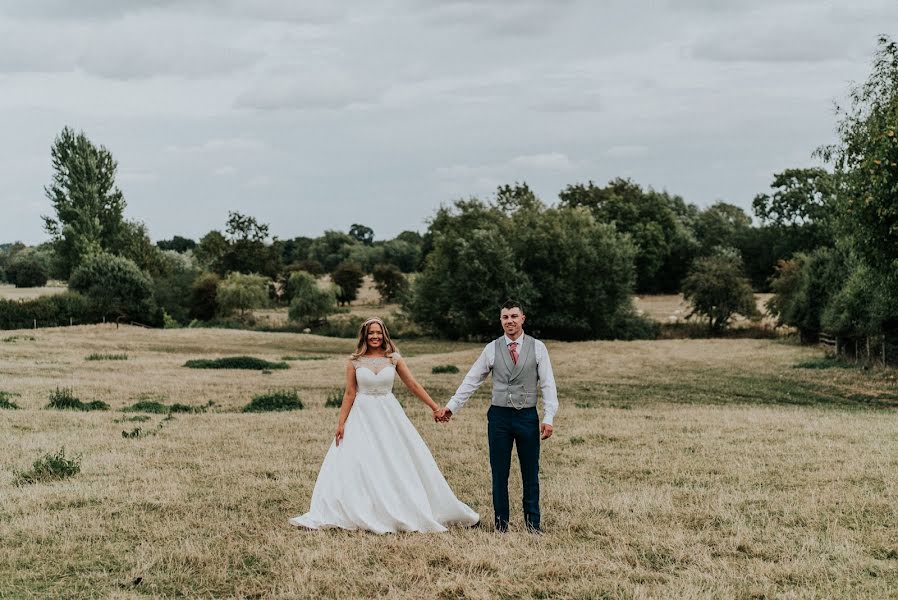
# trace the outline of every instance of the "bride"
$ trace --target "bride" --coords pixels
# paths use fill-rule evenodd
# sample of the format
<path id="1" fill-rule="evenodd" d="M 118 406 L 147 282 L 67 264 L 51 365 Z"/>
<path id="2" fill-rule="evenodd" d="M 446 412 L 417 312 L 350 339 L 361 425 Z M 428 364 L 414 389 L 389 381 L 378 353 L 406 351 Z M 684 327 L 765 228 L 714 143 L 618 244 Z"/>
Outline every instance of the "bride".
<path id="1" fill-rule="evenodd" d="M 361 325 L 357 347 L 346 366 L 346 384 L 335 437 L 323 461 L 313 493 L 309 513 L 288 520 L 292 525 L 312 529 L 337 527 L 350 530 L 361 529 L 383 534 L 398 531 L 443 532 L 448 525 L 473 526 L 479 522 L 479 515 L 457 499 L 439 469 L 428 448 L 392 393 L 393 380 L 397 374 L 410 391 L 432 409 L 435 418 L 442 418 L 442 410 L 415 379 L 390 338 L 384 322 L 375 316 Z"/>

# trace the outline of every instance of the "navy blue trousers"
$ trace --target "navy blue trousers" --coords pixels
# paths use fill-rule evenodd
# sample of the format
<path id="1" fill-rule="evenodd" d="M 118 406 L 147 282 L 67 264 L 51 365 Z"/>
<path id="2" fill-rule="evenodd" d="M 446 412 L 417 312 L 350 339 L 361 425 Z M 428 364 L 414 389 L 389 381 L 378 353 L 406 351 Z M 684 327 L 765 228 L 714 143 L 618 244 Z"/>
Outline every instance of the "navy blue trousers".
<path id="1" fill-rule="evenodd" d="M 507 528 L 509 520 L 509 504 L 508 483 L 511 461 L 512 445 L 516 446 L 521 470 L 523 489 L 523 507 L 525 526 L 540 528 L 539 489 L 539 466 L 540 444 L 539 416 L 536 408 L 519 409 L 491 405 L 488 411 L 488 431 L 489 453 L 492 476 L 492 494 L 496 528 L 502 530 Z"/>

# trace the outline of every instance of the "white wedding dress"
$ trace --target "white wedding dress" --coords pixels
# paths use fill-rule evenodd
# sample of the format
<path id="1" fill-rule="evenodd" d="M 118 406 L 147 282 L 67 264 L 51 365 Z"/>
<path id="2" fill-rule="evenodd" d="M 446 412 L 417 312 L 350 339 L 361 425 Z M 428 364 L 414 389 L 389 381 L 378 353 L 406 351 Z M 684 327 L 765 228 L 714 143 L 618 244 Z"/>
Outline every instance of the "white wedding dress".
<path id="1" fill-rule="evenodd" d="M 479 521 L 479 515 L 454 495 L 425 443 L 391 391 L 396 371 L 390 359 L 362 359 L 355 362 L 358 392 L 344 427 L 344 437 L 339 446 L 332 442 L 323 462 L 314 488 L 309 513 L 288 520 L 292 525 L 312 529 L 337 527 L 350 530 L 363 529 L 381 534 L 400 531 L 443 532 L 450 525 L 472 526 Z"/>

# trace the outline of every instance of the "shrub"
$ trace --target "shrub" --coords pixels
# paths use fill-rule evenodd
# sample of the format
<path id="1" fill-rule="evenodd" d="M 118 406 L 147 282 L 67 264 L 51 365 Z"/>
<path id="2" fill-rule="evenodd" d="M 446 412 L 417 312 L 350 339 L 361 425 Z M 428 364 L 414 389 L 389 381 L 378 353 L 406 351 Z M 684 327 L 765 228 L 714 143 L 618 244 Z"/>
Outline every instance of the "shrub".
<path id="1" fill-rule="evenodd" d="M 243 314 L 249 309 L 265 307 L 269 302 L 268 281 L 265 277 L 257 275 L 249 275 L 236 272 L 232 272 L 219 284 L 216 299 L 219 312 L 222 316 L 227 316 L 238 310 Z"/>
<path id="2" fill-rule="evenodd" d="M 202 359 L 188 360 L 183 366 L 188 368 L 211 369 L 236 369 L 259 370 L 287 369 L 290 366 L 285 362 L 272 362 L 259 358 L 247 356 L 237 356 L 215 359 Z"/>
<path id="3" fill-rule="evenodd" d="M 740 262 L 732 257 L 714 256 L 697 259 L 683 283 L 683 297 L 692 304 L 692 314 L 698 314 L 707 318 L 709 330 L 716 332 L 724 330 L 737 313 L 749 318 L 757 318 L 759 314 L 751 287 L 743 275 Z"/>
<path id="4" fill-rule="evenodd" d="M 128 360 L 128 355 L 123 353 L 119 354 L 101 353 L 93 353 L 84 358 L 88 361 L 101 361 L 108 360 L 115 361 Z"/>
<path id="5" fill-rule="evenodd" d="M 126 412 L 141 412 L 157 414 L 163 414 L 169 412 L 169 407 L 160 401 L 152 400 L 141 400 L 130 406 L 121 409 Z"/>
<path id="6" fill-rule="evenodd" d="M 50 409 L 73 410 L 89 411 L 98 410 L 108 410 L 109 406 L 107 403 L 97 400 L 85 403 L 73 395 L 73 390 L 65 388 L 61 389 L 58 388 L 49 395 L 49 402 L 46 408 Z"/>
<path id="7" fill-rule="evenodd" d="M 175 403 L 169 406 L 164 403 L 157 400 L 140 400 L 130 406 L 123 408 L 123 412 L 140 412 L 158 414 L 203 412 L 207 407 L 196 407 L 179 403 Z"/>
<path id="8" fill-rule="evenodd" d="M 69 281 L 69 288 L 85 295 L 102 315 L 115 318 L 127 318 L 147 324 L 155 324 L 161 317 L 156 315 L 152 283 L 149 277 L 139 269 L 133 261 L 122 257 L 104 253 L 100 253 L 89 257 L 74 271 Z"/>
<path id="9" fill-rule="evenodd" d="M 30 252 L 21 252 L 14 257 L 9 263 L 6 268 L 6 277 L 9 282 L 14 284 L 18 288 L 22 288 L 41 287 L 47 284 L 48 277 L 48 268 L 46 264 Z"/>
<path id="10" fill-rule="evenodd" d="M 458 367 L 454 365 L 440 365 L 432 367 L 432 374 L 445 373 L 458 373 L 459 371 Z"/>
<path id="11" fill-rule="evenodd" d="M 19 409 L 18 405 L 11 401 L 10 399 L 18 394 L 9 393 L 9 392 L 0 391 L 0 409 Z"/>
<path id="12" fill-rule="evenodd" d="M 190 318 L 205 321 L 210 320 L 214 318 L 217 310 L 217 295 L 220 279 L 218 275 L 214 273 L 203 273 L 197 277 L 191 285 L 190 300 L 188 313 Z"/>
<path id="13" fill-rule="evenodd" d="M 18 487 L 29 484 L 60 480 L 76 475 L 80 472 L 81 456 L 77 455 L 73 457 L 66 457 L 64 447 L 55 453 L 49 453 L 39 458 L 32 464 L 32 468 L 27 471 L 14 471 L 14 485 Z"/>
<path id="14" fill-rule="evenodd" d="M 327 408 L 341 408 L 344 394 L 344 390 L 339 388 L 335 388 L 328 392 L 325 402 L 324 406 Z"/>
<path id="15" fill-rule="evenodd" d="M 821 323 L 824 311 L 832 298 L 849 276 L 849 269 L 846 257 L 836 249 L 820 248 L 807 255 L 799 254 L 789 261 L 780 261 L 777 266 L 777 274 L 771 285 L 774 295 L 767 304 L 768 311 L 777 318 L 778 324 L 795 327 L 799 330 L 802 340 L 808 342 L 816 342 L 822 327 Z"/>
<path id="16" fill-rule="evenodd" d="M 378 292 L 381 298 L 381 303 L 386 303 L 395 302 L 399 300 L 407 293 L 409 286 L 407 278 L 403 274 L 397 266 L 386 264 L 380 264 L 375 267 L 373 271 L 373 277 L 375 288 Z"/>
<path id="17" fill-rule="evenodd" d="M 244 412 L 264 412 L 279 411 L 298 410 L 304 408 L 303 404 L 299 398 L 297 390 L 282 390 L 280 391 L 273 391 L 253 397 L 252 401 L 241 410 Z"/>
<path id="18" fill-rule="evenodd" d="M 38 326 L 52 326 L 67 325 L 71 322 L 78 323 L 94 323 L 100 320 L 100 316 L 86 297 L 74 292 L 64 292 L 64 293 L 45 296 L 22 302 L 0 299 L 0 329 L 16 329 L 31 328 L 36 320 Z"/>

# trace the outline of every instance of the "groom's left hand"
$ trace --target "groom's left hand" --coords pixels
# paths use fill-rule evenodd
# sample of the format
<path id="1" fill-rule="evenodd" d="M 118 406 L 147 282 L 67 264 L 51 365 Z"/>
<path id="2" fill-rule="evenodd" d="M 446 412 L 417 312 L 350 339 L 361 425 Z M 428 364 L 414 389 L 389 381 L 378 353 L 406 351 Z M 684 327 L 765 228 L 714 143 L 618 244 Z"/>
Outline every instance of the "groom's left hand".
<path id="1" fill-rule="evenodd" d="M 553 426 L 546 423 L 542 423 L 540 427 L 541 440 L 545 440 L 552 436 L 553 432 Z"/>

